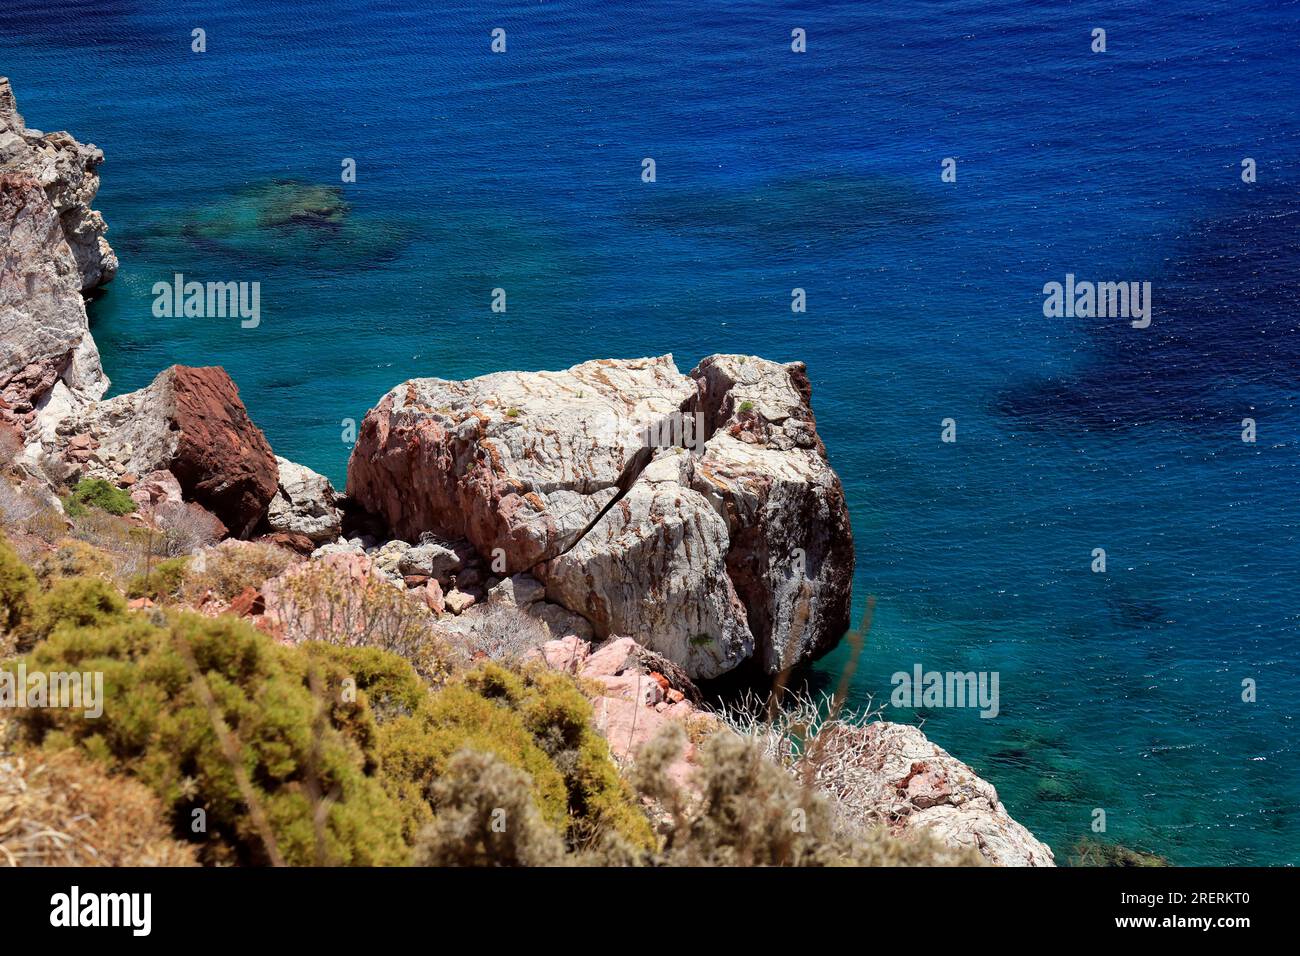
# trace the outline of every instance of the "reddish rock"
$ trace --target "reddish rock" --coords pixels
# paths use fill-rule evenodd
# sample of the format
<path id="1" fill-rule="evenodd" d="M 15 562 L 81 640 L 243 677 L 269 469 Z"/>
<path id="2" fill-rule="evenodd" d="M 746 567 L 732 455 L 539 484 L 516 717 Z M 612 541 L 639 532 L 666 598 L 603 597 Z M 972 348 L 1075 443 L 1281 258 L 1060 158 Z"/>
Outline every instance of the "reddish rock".
<path id="1" fill-rule="evenodd" d="M 583 675 L 593 677 L 611 677 L 620 675 L 630 667 L 636 667 L 638 661 L 636 652 L 639 646 L 630 638 L 617 638 L 603 644 L 590 655 L 583 668 Z"/>
<path id="2" fill-rule="evenodd" d="M 169 370 L 174 401 L 172 421 L 180 432 L 180 442 L 170 468 L 189 497 L 210 510 L 240 537 L 247 535 L 261 521 L 278 487 L 278 467 L 271 449 L 260 429 L 251 422 L 233 381 L 223 369 L 175 367 Z"/>
<path id="3" fill-rule="evenodd" d="M 163 371 L 147 388 L 100 402 L 70 418 L 59 428 L 66 440 L 63 452 L 73 458 L 94 449 L 85 472 L 91 477 L 114 478 L 128 471 L 139 475 L 166 469 L 176 478 L 186 500 L 194 501 L 212 513 L 235 535 L 246 539 L 263 520 L 278 488 L 278 464 L 263 434 L 250 419 L 233 382 L 223 369 L 174 366 Z"/>
<path id="4" fill-rule="evenodd" d="M 265 600 L 262 594 L 257 588 L 249 586 L 231 601 L 228 609 L 230 613 L 240 617 L 246 617 L 265 614 Z"/>
<path id="5" fill-rule="evenodd" d="M 953 796 L 953 792 L 941 768 L 924 761 L 914 761 L 907 775 L 898 785 L 900 794 L 908 798 L 915 807 L 922 809 L 936 806 L 949 802 Z"/>
<path id="6" fill-rule="evenodd" d="M 169 471 L 159 470 L 147 474 L 132 487 L 130 494 L 132 499 L 142 511 L 180 505 L 183 499 L 180 485 Z"/>
<path id="7" fill-rule="evenodd" d="M 419 595 L 426 605 L 436 614 L 440 616 L 446 613 L 445 599 L 439 582 L 435 579 L 430 579 L 420 591 Z"/>
<path id="8" fill-rule="evenodd" d="M 585 663 L 590 653 L 590 643 L 578 637 L 570 635 L 560 639 L 550 641 L 538 648 L 534 648 L 527 656 L 530 659 L 540 659 L 553 669 L 575 674 Z"/>
<path id="9" fill-rule="evenodd" d="M 312 540 L 303 534 L 288 532 L 277 532 L 259 537 L 256 541 L 280 546 L 301 555 L 308 556 L 315 550 L 316 546 Z"/>

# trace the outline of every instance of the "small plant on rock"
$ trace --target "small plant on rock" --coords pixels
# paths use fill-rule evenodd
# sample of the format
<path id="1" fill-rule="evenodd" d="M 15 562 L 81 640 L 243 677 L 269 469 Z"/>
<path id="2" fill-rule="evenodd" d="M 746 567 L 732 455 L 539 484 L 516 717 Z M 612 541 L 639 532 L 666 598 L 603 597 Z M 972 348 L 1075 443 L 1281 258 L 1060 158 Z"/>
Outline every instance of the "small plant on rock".
<path id="1" fill-rule="evenodd" d="M 65 509 L 70 517 L 78 517 L 85 514 L 90 508 L 96 508 L 112 515 L 121 516 L 136 512 L 136 504 L 128 492 L 115 486 L 103 479 L 81 479 L 65 501 Z"/>

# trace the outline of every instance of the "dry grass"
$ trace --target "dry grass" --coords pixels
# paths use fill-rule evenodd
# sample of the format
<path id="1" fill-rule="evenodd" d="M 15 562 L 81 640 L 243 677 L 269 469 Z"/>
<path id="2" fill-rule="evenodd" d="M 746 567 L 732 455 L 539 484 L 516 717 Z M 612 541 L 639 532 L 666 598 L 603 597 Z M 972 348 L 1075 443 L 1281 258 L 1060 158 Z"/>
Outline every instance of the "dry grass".
<path id="1" fill-rule="evenodd" d="M 539 647 L 550 639 L 550 634 L 542 622 L 513 605 L 502 602 L 490 602 L 484 605 L 474 607 L 460 616 L 450 628 L 469 656 L 476 659 L 482 657 L 505 664 L 517 664 L 529 651 Z"/>
<path id="2" fill-rule="evenodd" d="M 22 751 L 0 757 L 0 866 L 197 866 L 194 848 L 173 838 L 159 800 L 144 785 L 126 778 L 108 776 L 101 767 L 69 750 L 54 754 L 35 751 Z"/>
<path id="3" fill-rule="evenodd" d="M 185 602 L 198 606 L 209 591 L 222 600 L 229 601 L 249 587 L 260 587 L 267 581 L 278 576 L 299 560 L 295 554 L 274 545 L 239 541 L 228 541 L 205 552 L 191 565 L 182 597 Z"/>
<path id="4" fill-rule="evenodd" d="M 373 574 L 354 576 L 346 567 L 324 562 L 304 562 L 280 577 L 274 584 L 275 595 L 268 595 L 268 609 L 282 637 L 295 644 L 316 641 L 339 646 L 375 647 L 406 659 L 421 677 L 433 684 L 442 684 L 449 675 L 454 658 L 458 659 L 436 628 L 435 616 L 419 598 Z"/>

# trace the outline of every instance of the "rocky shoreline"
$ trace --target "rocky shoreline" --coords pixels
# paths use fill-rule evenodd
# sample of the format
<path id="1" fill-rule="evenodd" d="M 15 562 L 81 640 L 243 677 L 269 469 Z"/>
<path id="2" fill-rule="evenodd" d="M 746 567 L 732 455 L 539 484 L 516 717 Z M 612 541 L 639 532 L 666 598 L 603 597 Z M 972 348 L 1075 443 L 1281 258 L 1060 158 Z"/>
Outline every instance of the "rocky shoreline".
<path id="1" fill-rule="evenodd" d="M 365 416 L 350 460 L 345 494 L 306 467 L 276 456 L 223 369 L 172 366 L 145 389 L 103 400 L 109 386 L 88 324 L 84 296 L 114 277 L 118 264 L 93 203 L 103 153 L 64 134 L 27 129 L 6 78 L 0 80 L 0 344 L 0 444 L 29 492 L 62 513 L 60 486 L 95 478 L 128 492 L 152 533 L 162 509 L 223 543 L 199 548 L 196 561 L 254 542 L 293 551 L 294 562 L 236 596 L 203 600 L 201 613 L 239 615 L 285 643 L 302 617 L 300 579 L 319 570 L 350 587 L 385 587 L 419 599 L 446 635 L 497 633 L 496 614 L 514 614 L 502 640 L 516 640 L 523 655 L 580 678 L 615 760 L 625 767 L 666 723 L 718 722 L 694 683 L 740 672 L 769 682 L 832 649 L 849 627 L 855 549 L 843 491 L 818 434 L 806 368 L 742 355 L 713 355 L 683 375 L 669 355 L 631 360 L 599 359 L 556 372 L 500 372 L 465 381 L 420 378 L 397 385 Z M 841 776 L 822 785 L 846 815 L 902 832 L 916 828 L 1001 865 L 1053 865 L 1053 853 L 1007 814 L 992 786 L 910 726 L 878 722 L 834 728 Z M 693 758 L 690 746 L 674 772 L 685 781 Z"/>

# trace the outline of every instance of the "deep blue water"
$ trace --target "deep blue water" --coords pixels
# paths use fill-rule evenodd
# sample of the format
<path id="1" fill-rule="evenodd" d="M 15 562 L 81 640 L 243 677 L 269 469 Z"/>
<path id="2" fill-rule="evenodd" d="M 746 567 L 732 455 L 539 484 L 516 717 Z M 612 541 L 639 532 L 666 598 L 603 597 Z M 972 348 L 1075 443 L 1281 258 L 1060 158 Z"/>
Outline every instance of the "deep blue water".
<path id="1" fill-rule="evenodd" d="M 1191 864 L 1289 864 L 1300 856 L 1300 768 L 1297 764 L 1300 374 L 1300 55 L 1300 9 L 1293 3 L 600 3 L 437 4 L 64 0 L 8 0 L 0 9 L 0 72 L 11 76 L 28 123 L 95 141 L 108 155 L 99 202 L 124 269 L 91 311 L 115 392 L 139 388 L 170 362 L 225 365 L 278 452 L 342 479 L 348 451 L 340 427 L 410 375 L 461 377 L 507 368 L 559 368 L 592 357 L 674 353 L 684 371 L 709 352 L 737 351 L 808 363 L 821 431 L 849 495 L 858 551 L 857 601 L 879 600 L 854 699 L 887 699 L 895 670 L 997 670 L 1002 714 L 991 721 L 958 709 L 900 713 L 995 783 L 1010 811 L 1064 856 L 1104 807 L 1108 838 Z M 1084 279 L 1152 281 L 1154 318 L 1146 331 L 1119 320 L 1043 318 L 1041 287 L 1070 271 Z M 172 276 L 262 282 L 262 324 L 152 317 L 152 284 Z M 341 188 L 350 210 L 343 226 L 249 231 L 248 192 L 278 179 Z M 791 288 L 807 289 L 808 313 L 790 313 Z M 1108 573 L 1090 573 L 1092 548 L 1107 549 Z M 942 158 L 958 159 L 957 183 L 940 182 Z M 807 29 L 808 53 L 790 52 L 792 28 Z M 492 288 L 507 289 L 508 312 L 489 311 Z M 1258 420 L 1258 442 L 1241 442 L 1241 418 Z M 507 53 L 489 52 L 492 28 L 507 30 Z M 1107 53 L 1089 51 L 1093 27 L 1107 29 Z M 944 417 L 958 421 L 957 443 L 939 442 Z M 207 53 L 190 52 L 192 28 L 207 30 Z M 357 160 L 357 183 L 339 182 L 344 157 Z M 1242 158 L 1258 161 L 1258 182 L 1241 182 Z M 657 182 L 641 183 L 642 158 L 655 158 Z M 1258 681 L 1258 701 L 1241 701 L 1242 679 Z M 844 662 L 840 651 L 820 665 L 829 676 Z"/>

